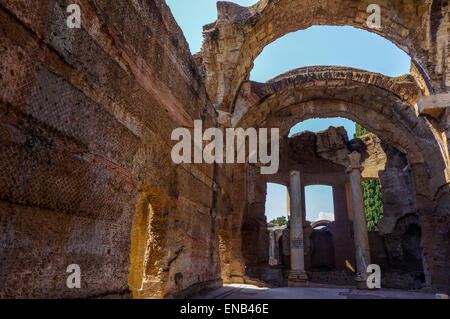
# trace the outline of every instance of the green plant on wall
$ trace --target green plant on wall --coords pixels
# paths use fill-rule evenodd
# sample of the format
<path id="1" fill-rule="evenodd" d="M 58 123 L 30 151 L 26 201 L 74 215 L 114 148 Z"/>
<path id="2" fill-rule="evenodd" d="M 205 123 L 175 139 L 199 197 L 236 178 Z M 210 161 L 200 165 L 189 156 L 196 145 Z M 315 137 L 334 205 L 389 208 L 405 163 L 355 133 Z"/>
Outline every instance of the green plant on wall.
<path id="1" fill-rule="evenodd" d="M 381 188 L 380 184 L 378 180 L 363 181 L 364 200 L 366 215 L 368 230 L 371 231 L 379 231 L 377 226 L 379 219 L 383 218 L 383 205 L 381 192 Z M 363 127 L 359 124 L 356 124 L 356 132 L 354 136 L 357 137 L 370 133 Z"/>
<path id="2" fill-rule="evenodd" d="M 364 201 L 367 221 L 368 231 L 378 231 L 377 225 L 379 220 L 383 217 L 383 205 L 381 193 L 381 189 L 380 184 L 378 180 L 363 181 Z"/>
<path id="3" fill-rule="evenodd" d="M 363 135 L 369 134 L 370 132 L 362 126 L 360 124 L 356 123 L 356 131 L 354 135 L 355 138 Z"/>

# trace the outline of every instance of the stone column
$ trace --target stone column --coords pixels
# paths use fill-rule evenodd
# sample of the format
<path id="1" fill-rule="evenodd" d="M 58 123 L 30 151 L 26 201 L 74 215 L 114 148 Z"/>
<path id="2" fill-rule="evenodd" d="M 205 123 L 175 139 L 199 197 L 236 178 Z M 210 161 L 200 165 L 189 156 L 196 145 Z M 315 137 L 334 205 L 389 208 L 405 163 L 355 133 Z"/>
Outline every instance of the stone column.
<path id="1" fill-rule="evenodd" d="M 305 272 L 304 261 L 303 223 L 302 200 L 301 192 L 300 171 L 290 171 L 290 178 L 289 190 L 290 198 L 290 251 L 291 267 L 288 280 L 289 286 L 297 286 L 306 283 L 308 278 Z"/>
<path id="2" fill-rule="evenodd" d="M 291 218 L 290 217 L 290 198 L 289 191 L 286 192 L 287 196 L 287 219 Z"/>
<path id="3" fill-rule="evenodd" d="M 347 169 L 347 173 L 349 174 L 353 223 L 355 248 L 356 266 L 356 274 L 355 279 L 357 283 L 357 287 L 360 289 L 367 289 L 366 281 L 368 276 L 367 272 L 367 267 L 370 263 L 370 251 L 364 202 L 361 173 L 363 168 L 360 163 L 361 156 L 358 152 L 354 152 L 348 155 L 350 165 Z"/>

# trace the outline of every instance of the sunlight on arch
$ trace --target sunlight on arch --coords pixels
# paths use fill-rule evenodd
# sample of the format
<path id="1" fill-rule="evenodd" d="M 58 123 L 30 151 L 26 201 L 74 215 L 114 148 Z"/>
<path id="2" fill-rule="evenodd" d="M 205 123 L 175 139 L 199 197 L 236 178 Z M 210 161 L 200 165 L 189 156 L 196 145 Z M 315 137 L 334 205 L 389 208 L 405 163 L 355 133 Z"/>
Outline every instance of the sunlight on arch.
<path id="1" fill-rule="evenodd" d="M 374 33 L 348 26 L 313 26 L 307 29 L 288 34 L 266 46 L 261 54 L 255 59 L 254 66 L 250 76 L 251 81 L 265 82 L 278 75 L 294 69 L 307 66 L 327 65 L 353 67 L 394 77 L 409 73 L 412 59 L 402 50 L 390 41 Z"/>
<path id="2" fill-rule="evenodd" d="M 334 221 L 334 213 L 333 192 L 331 186 L 319 185 L 314 185 L 305 187 L 305 196 L 306 216 L 306 220 L 312 222 L 321 220 L 325 220 Z"/>
<path id="3" fill-rule="evenodd" d="M 349 140 L 353 139 L 355 131 L 355 122 L 344 118 L 338 117 L 332 118 L 320 118 L 310 119 L 299 123 L 292 127 L 290 131 L 289 136 L 290 137 L 295 134 L 304 131 L 310 131 L 315 133 L 326 130 L 331 126 L 337 127 L 342 126 L 346 129 L 348 136 Z"/>
<path id="4" fill-rule="evenodd" d="M 285 216 L 287 220 L 287 187 L 279 184 L 271 183 L 267 183 L 267 193 L 265 205 L 265 211 L 267 219 L 267 223 L 279 217 Z"/>

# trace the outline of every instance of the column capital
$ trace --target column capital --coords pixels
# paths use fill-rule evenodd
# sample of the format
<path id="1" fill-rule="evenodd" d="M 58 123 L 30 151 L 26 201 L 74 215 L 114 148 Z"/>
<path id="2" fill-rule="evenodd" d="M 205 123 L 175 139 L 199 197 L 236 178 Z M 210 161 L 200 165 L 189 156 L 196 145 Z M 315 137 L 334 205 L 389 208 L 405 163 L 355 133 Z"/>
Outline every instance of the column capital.
<path id="1" fill-rule="evenodd" d="M 294 171 L 290 171 L 289 174 L 290 177 L 297 175 L 300 176 L 300 172 L 296 170 L 292 170 Z"/>
<path id="2" fill-rule="evenodd" d="M 361 173 L 364 169 L 360 162 L 361 160 L 361 154 L 355 151 L 348 155 L 349 164 L 346 170 L 346 173 L 349 173 L 353 171 L 354 170 L 359 170 Z"/>

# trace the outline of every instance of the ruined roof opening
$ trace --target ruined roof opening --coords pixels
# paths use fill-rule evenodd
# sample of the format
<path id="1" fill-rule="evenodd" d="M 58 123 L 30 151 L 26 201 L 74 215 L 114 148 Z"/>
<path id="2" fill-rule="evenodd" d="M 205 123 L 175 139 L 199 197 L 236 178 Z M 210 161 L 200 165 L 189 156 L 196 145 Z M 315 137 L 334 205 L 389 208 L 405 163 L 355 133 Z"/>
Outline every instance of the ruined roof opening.
<path id="1" fill-rule="evenodd" d="M 260 55 L 255 59 L 253 68 L 250 74 L 250 80 L 264 82 L 284 72 L 301 67 L 321 65 L 346 66 L 370 71 L 393 77 L 399 76 L 409 73 L 412 59 L 402 50 L 390 41 L 374 33 L 353 27 L 347 26 L 313 26 L 307 29 L 287 34 L 266 46 Z"/>
<path id="2" fill-rule="evenodd" d="M 181 1 L 179 0 L 165 0 L 182 31 L 189 45 L 192 54 L 194 54 L 200 50 L 203 39 L 202 34 L 203 26 L 209 24 L 217 19 L 217 1 L 209 0 Z M 235 0 L 229 1 L 240 6 L 251 6 L 258 2 L 258 0 Z"/>
<path id="3" fill-rule="evenodd" d="M 305 131 L 310 131 L 314 133 L 321 131 L 327 130 L 331 126 L 337 127 L 342 126 L 346 129 L 349 139 L 353 138 L 355 131 L 355 125 L 356 123 L 348 119 L 340 117 L 335 117 L 333 118 L 315 118 L 303 121 L 293 126 L 290 131 L 288 137 L 292 137 L 292 135 Z"/>

